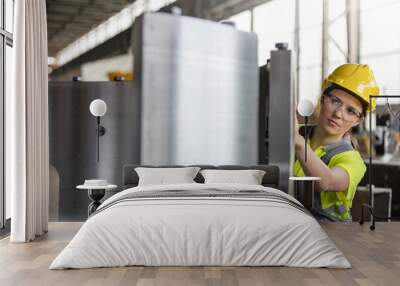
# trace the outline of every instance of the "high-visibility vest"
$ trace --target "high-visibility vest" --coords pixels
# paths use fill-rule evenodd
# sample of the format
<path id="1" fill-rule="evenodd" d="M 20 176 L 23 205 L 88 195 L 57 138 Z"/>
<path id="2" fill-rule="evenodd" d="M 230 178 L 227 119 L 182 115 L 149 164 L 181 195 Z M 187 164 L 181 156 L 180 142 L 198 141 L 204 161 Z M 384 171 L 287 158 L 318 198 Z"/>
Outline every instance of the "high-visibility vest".
<path id="1" fill-rule="evenodd" d="M 338 200 L 338 195 L 341 195 L 337 192 L 314 192 L 314 200 L 315 204 L 311 210 L 312 213 L 325 217 L 329 220 L 334 221 L 352 221 L 351 213 L 350 211 L 351 205 L 345 203 L 345 200 Z M 331 159 L 335 156 L 341 153 L 349 151 L 354 151 L 351 141 L 349 137 L 345 137 L 344 139 L 334 144 L 324 146 L 325 153 L 319 158 L 328 166 Z M 303 125 L 299 130 L 299 133 L 303 136 L 305 136 L 305 130 Z M 314 127 L 309 128 L 311 134 L 313 128 Z M 363 173 L 366 171 L 364 169 Z"/>

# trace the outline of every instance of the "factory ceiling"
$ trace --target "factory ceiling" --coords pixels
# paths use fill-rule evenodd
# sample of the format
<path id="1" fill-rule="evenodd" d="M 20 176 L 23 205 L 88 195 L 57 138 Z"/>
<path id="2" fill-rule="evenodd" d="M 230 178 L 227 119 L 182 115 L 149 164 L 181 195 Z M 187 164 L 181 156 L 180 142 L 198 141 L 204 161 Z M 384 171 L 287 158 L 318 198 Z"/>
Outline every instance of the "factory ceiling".
<path id="1" fill-rule="evenodd" d="M 56 53 L 107 19 L 120 11 L 135 0 L 51 0 L 46 0 L 47 12 L 48 40 L 48 48 L 49 56 L 55 56 Z"/>
<path id="2" fill-rule="evenodd" d="M 49 56 L 57 56 L 57 53 L 117 13 L 136 0 L 46 0 L 47 10 L 48 36 L 48 48 Z M 174 5 L 182 8 L 183 15 L 202 18 L 217 21 L 227 18 L 235 14 L 272 0 L 176 0 L 160 10 L 168 13 Z M 128 29 L 109 39 L 105 42 L 78 55 L 70 61 L 54 70 L 53 73 L 62 73 L 67 70 L 75 68 L 83 63 L 100 59 L 108 56 L 126 53 L 131 44 L 131 34 L 129 29 Z M 149 1 L 157 1 L 155 0 L 146 0 Z"/>

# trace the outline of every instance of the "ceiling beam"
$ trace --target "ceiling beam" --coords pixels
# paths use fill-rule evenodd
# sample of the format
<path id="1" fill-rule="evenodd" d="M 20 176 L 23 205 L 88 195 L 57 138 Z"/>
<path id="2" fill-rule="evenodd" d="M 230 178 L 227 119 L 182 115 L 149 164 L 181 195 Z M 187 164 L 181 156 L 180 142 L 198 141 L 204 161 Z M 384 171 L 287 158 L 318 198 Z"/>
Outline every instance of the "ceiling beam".
<path id="1" fill-rule="evenodd" d="M 136 0 L 50 0 L 46 0 L 47 13 L 49 50 L 62 49 L 68 44 L 72 42 L 91 30 L 115 14 L 119 12 L 129 4 Z"/>

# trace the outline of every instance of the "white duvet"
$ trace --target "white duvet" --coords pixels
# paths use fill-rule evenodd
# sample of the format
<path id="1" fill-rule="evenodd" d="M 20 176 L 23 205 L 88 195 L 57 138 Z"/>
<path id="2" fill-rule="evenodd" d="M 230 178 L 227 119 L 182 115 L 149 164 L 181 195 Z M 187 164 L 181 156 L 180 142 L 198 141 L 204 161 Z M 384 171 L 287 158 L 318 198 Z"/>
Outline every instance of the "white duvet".
<path id="1" fill-rule="evenodd" d="M 174 190 L 201 190 L 206 187 L 229 191 L 236 190 L 259 190 L 283 196 L 296 202 L 292 197 L 276 189 L 253 185 L 213 184 L 181 184 L 177 185 L 150 186 L 131 188 L 117 194 L 105 201 L 100 207 L 105 209 L 87 220 L 72 240 L 50 265 L 50 269 L 103 267 L 135 265 L 156 266 L 281 266 L 351 268 L 350 264 L 313 217 L 290 205 L 254 198 L 185 198 L 160 198 L 126 201 L 111 205 L 113 201 L 131 192 Z"/>

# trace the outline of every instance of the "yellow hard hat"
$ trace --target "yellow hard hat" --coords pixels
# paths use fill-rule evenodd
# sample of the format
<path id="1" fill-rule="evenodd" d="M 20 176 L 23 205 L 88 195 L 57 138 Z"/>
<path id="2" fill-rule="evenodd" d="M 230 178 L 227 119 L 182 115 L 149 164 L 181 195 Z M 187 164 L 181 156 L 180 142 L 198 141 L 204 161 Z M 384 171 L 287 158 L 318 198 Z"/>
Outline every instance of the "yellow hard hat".
<path id="1" fill-rule="evenodd" d="M 366 111 L 374 111 L 376 106 L 376 98 L 371 98 L 371 107 L 369 101 L 369 95 L 379 95 L 379 89 L 372 71 L 368 65 L 360 64 L 343 64 L 335 69 L 323 82 L 322 87 L 322 91 L 324 92 L 330 87 L 334 88 L 335 85 L 343 88 L 351 94 L 357 98 L 358 98 L 365 108 Z"/>

